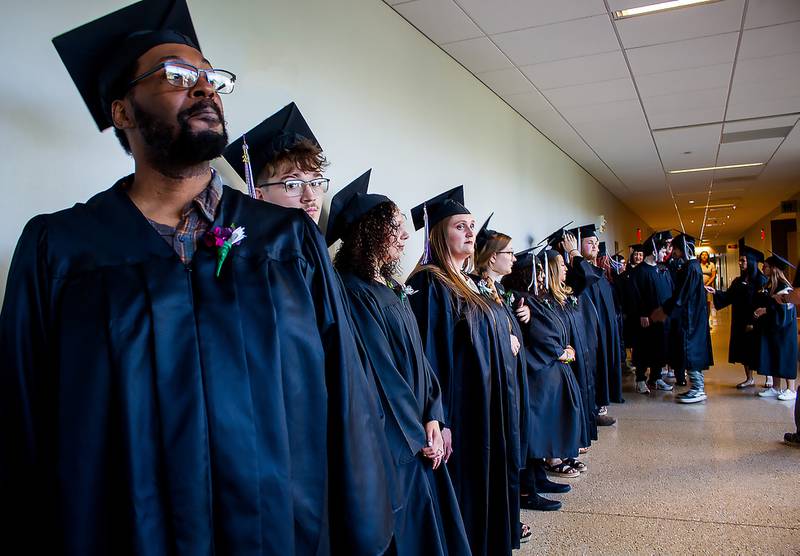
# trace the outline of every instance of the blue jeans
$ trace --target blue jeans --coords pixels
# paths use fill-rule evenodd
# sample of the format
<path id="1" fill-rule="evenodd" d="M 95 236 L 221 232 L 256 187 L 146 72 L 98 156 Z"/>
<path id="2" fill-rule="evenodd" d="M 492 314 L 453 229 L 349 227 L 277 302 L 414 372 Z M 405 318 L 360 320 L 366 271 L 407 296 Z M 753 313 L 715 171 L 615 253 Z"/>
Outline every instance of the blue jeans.
<path id="1" fill-rule="evenodd" d="M 691 385 L 691 389 L 700 391 L 704 391 L 704 380 L 703 371 L 695 370 L 688 370 L 687 372 Z"/>

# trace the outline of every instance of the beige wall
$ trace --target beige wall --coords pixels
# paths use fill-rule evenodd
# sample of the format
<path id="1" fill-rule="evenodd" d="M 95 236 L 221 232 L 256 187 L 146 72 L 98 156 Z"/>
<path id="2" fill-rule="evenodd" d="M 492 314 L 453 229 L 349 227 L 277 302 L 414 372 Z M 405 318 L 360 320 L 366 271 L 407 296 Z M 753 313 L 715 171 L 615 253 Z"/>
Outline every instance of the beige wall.
<path id="1" fill-rule="evenodd" d="M 515 236 L 515 247 L 525 247 L 527 235 L 537 239 L 569 220 L 587 224 L 602 214 L 608 219 L 608 245 L 633 243 L 637 225 L 648 235 L 646 225 L 591 177 L 473 77 L 379 0 L 289 0 L 212 2 L 208 0 L 188 0 L 204 52 L 215 66 L 232 70 L 239 76 L 237 92 L 224 98 L 231 140 L 293 99 L 300 105 L 331 161 L 332 193 L 372 166 L 373 190 L 390 195 L 404 210 L 445 189 L 463 183 L 466 187 L 466 203 L 480 221 L 494 210 L 493 227 Z M 132 161 L 124 156 L 111 132 L 98 133 L 49 40 L 54 36 L 127 3 L 107 0 L 41 0 L 17 5 L 0 20 L 5 73 L 15 75 L 0 92 L 0 145 L 7 156 L 0 173 L 6 191 L 3 231 L 0 241 L 0 281 L 4 283 L 11 252 L 24 222 L 37 213 L 54 211 L 84 200 L 132 170 Z M 418 232 L 408 244 L 404 269 L 409 271 L 421 250 L 422 238 Z"/>

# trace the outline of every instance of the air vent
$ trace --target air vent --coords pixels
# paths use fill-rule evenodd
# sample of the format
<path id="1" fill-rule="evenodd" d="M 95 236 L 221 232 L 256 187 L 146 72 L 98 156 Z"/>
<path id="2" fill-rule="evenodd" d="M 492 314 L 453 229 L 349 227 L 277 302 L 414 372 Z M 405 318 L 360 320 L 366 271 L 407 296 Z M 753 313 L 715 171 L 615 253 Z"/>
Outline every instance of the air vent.
<path id="1" fill-rule="evenodd" d="M 768 128 L 737 132 L 723 133 L 721 143 L 728 143 L 766 139 L 773 138 L 783 138 L 787 136 L 794 126 L 787 126 L 783 127 Z"/>
<path id="2" fill-rule="evenodd" d="M 796 200 L 781 201 L 781 213 L 796 213 L 798 210 L 798 201 Z"/>

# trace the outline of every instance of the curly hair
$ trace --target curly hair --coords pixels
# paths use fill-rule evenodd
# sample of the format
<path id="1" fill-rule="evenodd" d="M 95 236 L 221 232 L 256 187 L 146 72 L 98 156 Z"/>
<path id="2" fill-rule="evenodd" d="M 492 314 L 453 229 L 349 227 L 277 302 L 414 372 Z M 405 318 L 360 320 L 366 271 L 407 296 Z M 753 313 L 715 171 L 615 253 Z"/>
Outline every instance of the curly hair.
<path id="1" fill-rule="evenodd" d="M 329 164 L 320 147 L 308 139 L 304 138 L 294 143 L 290 148 L 286 148 L 279 150 L 271 160 L 269 160 L 260 173 L 258 177 L 262 179 L 267 179 L 279 175 L 283 169 L 287 168 L 292 169 L 296 168 L 303 172 L 310 173 L 322 173 L 327 168 Z"/>
<path id="2" fill-rule="evenodd" d="M 334 265 L 340 272 L 353 274 L 365 280 L 372 280 L 379 276 L 388 281 L 400 272 L 400 259 L 388 262 L 390 250 L 393 242 L 400 234 L 400 225 L 396 220 L 399 209 L 392 201 L 380 203 L 345 230 L 339 250 L 334 257 Z"/>

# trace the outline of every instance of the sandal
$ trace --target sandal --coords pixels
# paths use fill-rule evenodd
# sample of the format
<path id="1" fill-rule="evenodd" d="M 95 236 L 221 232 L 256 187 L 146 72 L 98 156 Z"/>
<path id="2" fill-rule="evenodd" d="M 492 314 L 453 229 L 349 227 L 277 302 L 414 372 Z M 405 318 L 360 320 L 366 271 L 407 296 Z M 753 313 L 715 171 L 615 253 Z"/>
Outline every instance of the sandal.
<path id="1" fill-rule="evenodd" d="M 588 466 L 584 463 L 575 458 L 566 458 L 561 460 L 580 473 L 584 473 L 588 470 Z"/>
<path id="2" fill-rule="evenodd" d="M 532 531 L 529 525 L 520 522 L 520 543 L 524 543 L 529 541 L 532 535 Z"/>
<path id="3" fill-rule="evenodd" d="M 558 464 L 549 464 L 545 463 L 543 467 L 547 472 L 560 477 L 567 478 L 575 478 L 579 476 L 580 472 L 565 461 Z"/>
<path id="4" fill-rule="evenodd" d="M 581 447 L 583 448 L 579 448 L 579 455 L 583 455 L 587 453 L 588 453 L 589 449 L 588 447 Z"/>

